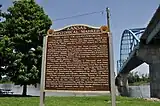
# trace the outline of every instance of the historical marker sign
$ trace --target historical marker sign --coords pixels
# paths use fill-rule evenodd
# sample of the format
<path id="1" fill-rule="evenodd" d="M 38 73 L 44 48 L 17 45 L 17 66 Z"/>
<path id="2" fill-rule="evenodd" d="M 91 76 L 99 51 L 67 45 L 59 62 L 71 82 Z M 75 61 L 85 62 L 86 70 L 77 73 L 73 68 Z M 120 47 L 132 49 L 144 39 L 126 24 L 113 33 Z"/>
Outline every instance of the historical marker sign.
<path id="1" fill-rule="evenodd" d="M 110 80 L 109 75 L 110 77 L 109 68 L 109 40 L 107 31 L 107 27 L 96 28 L 84 25 L 72 25 L 74 26 L 69 26 L 60 30 L 55 31 L 51 30 L 48 31 L 47 39 L 46 56 L 45 77 L 45 90 L 62 90 L 83 91 L 110 91 Z"/>

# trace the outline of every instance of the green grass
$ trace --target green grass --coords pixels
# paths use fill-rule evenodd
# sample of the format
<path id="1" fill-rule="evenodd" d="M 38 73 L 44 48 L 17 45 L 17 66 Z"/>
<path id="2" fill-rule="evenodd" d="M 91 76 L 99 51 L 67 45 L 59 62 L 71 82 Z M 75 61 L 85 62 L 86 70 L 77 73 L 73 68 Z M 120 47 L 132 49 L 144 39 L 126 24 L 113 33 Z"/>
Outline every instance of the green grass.
<path id="1" fill-rule="evenodd" d="M 0 81 L 0 84 L 13 84 L 13 82 L 7 81 L 6 82 Z"/>
<path id="2" fill-rule="evenodd" d="M 149 85 L 149 82 L 145 81 L 139 81 L 141 82 L 129 83 L 129 85 L 134 86 L 145 85 Z"/>
<path id="3" fill-rule="evenodd" d="M 97 96 L 93 97 L 46 97 L 45 102 L 45 106 L 111 106 L 110 102 L 110 98 L 107 96 Z M 39 97 L 0 97 L 0 106 L 39 106 Z M 129 98 L 121 97 L 117 97 L 117 106 L 160 106 L 160 102 L 154 102 L 148 101 L 141 99 Z"/>

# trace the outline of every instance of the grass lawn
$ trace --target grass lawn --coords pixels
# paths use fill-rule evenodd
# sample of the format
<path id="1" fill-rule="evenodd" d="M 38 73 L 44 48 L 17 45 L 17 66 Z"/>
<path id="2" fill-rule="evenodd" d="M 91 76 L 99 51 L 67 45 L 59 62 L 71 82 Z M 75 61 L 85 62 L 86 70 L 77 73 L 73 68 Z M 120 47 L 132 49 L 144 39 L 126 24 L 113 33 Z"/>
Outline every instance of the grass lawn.
<path id="1" fill-rule="evenodd" d="M 0 84 L 12 84 L 14 82 L 6 82 L 0 81 Z"/>
<path id="2" fill-rule="evenodd" d="M 146 81 L 139 81 L 141 82 L 129 83 L 130 86 L 135 86 L 144 85 L 148 85 L 150 84 Z"/>
<path id="3" fill-rule="evenodd" d="M 111 106 L 110 99 L 108 96 L 97 96 L 93 97 L 46 97 L 45 103 L 46 105 L 44 106 Z M 39 106 L 39 97 L 0 97 L 0 106 Z M 117 106 L 160 106 L 160 102 L 147 101 L 145 100 L 132 98 L 118 97 L 117 98 Z"/>

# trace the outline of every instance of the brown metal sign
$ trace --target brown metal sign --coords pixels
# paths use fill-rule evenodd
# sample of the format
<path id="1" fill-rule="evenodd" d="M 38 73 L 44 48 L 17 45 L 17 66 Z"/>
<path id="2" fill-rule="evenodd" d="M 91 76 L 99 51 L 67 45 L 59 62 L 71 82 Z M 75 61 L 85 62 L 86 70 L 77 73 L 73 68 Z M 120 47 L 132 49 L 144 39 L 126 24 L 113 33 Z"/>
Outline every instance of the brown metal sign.
<path id="1" fill-rule="evenodd" d="M 73 25 L 56 31 L 50 30 L 49 29 L 47 38 L 46 59 L 45 81 L 45 90 L 62 90 L 83 91 L 110 91 L 109 64 L 109 40 L 107 32 L 107 27 L 96 28 L 85 25 Z"/>

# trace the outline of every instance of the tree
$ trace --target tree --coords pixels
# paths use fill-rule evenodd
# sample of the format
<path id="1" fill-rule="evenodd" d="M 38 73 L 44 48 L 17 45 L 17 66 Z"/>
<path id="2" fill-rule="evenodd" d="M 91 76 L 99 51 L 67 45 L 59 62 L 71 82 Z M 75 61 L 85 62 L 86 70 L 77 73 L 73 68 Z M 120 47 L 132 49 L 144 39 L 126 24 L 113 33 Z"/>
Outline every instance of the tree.
<path id="1" fill-rule="evenodd" d="M 2 18 L 3 18 L 1 9 L 2 5 L 0 5 L 0 80 L 3 74 L 4 75 L 5 74 L 4 69 L 3 67 L 6 62 L 5 59 L 6 61 L 6 57 L 4 55 L 7 49 L 8 49 L 6 45 L 5 47 L 6 43 L 6 39 L 7 41 L 6 36 L 3 36 L 2 34 L 3 28 L 4 30 L 3 25 Z M 5 48 L 6 48 L 6 49 L 5 50 Z"/>
<path id="2" fill-rule="evenodd" d="M 128 76 L 128 83 L 142 82 L 148 83 L 149 81 L 150 83 L 149 79 L 150 79 L 148 75 L 149 74 L 142 74 L 141 76 L 137 74 L 139 73 L 137 72 L 130 72 Z"/>
<path id="3" fill-rule="evenodd" d="M 135 82 L 134 73 L 132 72 L 130 72 L 128 76 L 128 83 L 134 83 Z"/>
<path id="4" fill-rule="evenodd" d="M 2 70 L 1 70 L 1 66 L 2 66 L 2 55 L 1 55 L 1 51 L 0 51 L 0 80 L 3 78 L 1 76 L 2 76 Z M 1 9 L 0 9 L 0 32 L 2 28 L 2 23 L 1 23 Z M 0 42 L 2 38 L 2 36 L 0 35 Z M 2 7 L 2 5 L 0 5 L 0 8 Z M 1 48 L 1 45 L 0 48 Z M 1 43 L 0 43 L 1 44 Z M 0 49 L 1 50 L 1 49 Z"/>
<path id="5" fill-rule="evenodd" d="M 10 63 L 7 67 L 6 70 L 7 70 L 7 74 L 15 84 L 23 85 L 23 95 L 26 95 L 27 91 L 27 85 L 33 84 L 34 85 L 40 82 L 41 59 L 42 55 L 42 39 L 39 39 L 39 35 L 44 35 L 50 27 L 52 23 L 48 16 L 45 13 L 42 7 L 41 7 L 37 4 L 36 4 L 34 0 L 19 0 L 13 2 L 13 6 L 10 7 L 6 10 L 8 11 L 2 15 L 5 17 L 3 35 L 7 35 L 6 39 L 8 38 L 10 42 L 10 50 L 12 51 Z"/>
<path id="6" fill-rule="evenodd" d="M 134 73 L 135 81 L 135 82 L 139 82 L 140 80 L 140 75 L 139 77 L 138 72 L 136 72 Z"/>

